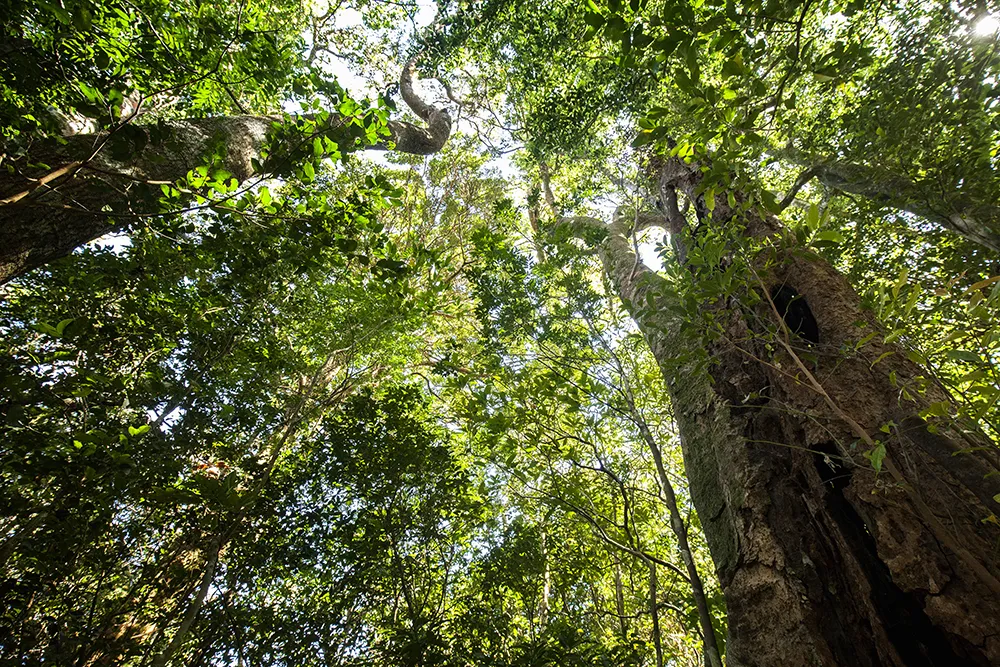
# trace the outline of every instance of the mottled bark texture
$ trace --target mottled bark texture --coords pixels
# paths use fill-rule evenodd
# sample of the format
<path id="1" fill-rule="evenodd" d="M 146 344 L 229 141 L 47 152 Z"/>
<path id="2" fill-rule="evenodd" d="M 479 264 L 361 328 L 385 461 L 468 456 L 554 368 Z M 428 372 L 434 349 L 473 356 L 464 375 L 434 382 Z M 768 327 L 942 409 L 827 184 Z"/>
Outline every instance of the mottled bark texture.
<path id="1" fill-rule="evenodd" d="M 995 252 L 1000 252 L 1000 208 L 995 201 L 979 202 L 957 190 L 946 190 L 932 183 L 918 183 L 905 176 L 882 169 L 836 160 L 816 160 L 798 151 L 786 149 L 779 152 L 778 156 L 808 169 L 807 173 L 831 189 L 862 196 L 880 204 L 914 214 L 939 225 Z"/>
<path id="2" fill-rule="evenodd" d="M 878 326 L 845 279 L 826 262 L 802 249 L 779 252 L 778 261 L 756 267 L 766 285 L 789 285 L 806 298 L 819 326 L 820 344 L 809 349 L 792 337 L 792 344 L 815 359 L 813 372 L 840 410 L 874 438 L 885 441 L 889 460 L 906 479 L 900 484 L 885 471 L 876 475 L 854 430 L 811 388 L 788 353 L 765 330 L 776 328 L 776 319 L 767 300 L 751 306 L 737 294 L 711 307 L 724 335 L 710 344 L 681 322 L 682 303 L 671 283 L 637 263 L 623 223 L 577 231 L 594 243 L 619 295 L 645 335 L 670 389 L 693 497 L 727 601 L 729 619 L 728 666 L 1000 665 L 1000 602 L 996 546 L 1000 532 L 988 519 L 999 508 L 993 498 L 1000 490 L 994 447 L 975 434 L 951 428 L 933 435 L 918 415 L 921 405 L 948 398 L 933 385 L 916 401 L 905 400 L 899 387 L 926 373 L 881 338 Z M 698 189 L 702 171 L 676 159 L 658 166 L 667 219 L 679 241 L 676 192 L 688 194 L 702 215 L 708 215 Z M 750 236 L 776 235 L 780 230 L 777 220 L 749 215 L 736 221 L 723 196 L 718 196 L 710 224 L 738 224 Z M 854 344 L 872 332 L 877 334 L 856 351 Z M 891 422 L 890 435 L 879 430 Z M 676 246 L 682 258 L 688 249 Z"/>
<path id="3" fill-rule="evenodd" d="M 245 115 L 171 121 L 155 127 L 134 126 L 114 134 L 83 134 L 67 137 L 64 143 L 45 141 L 34 147 L 28 157 L 35 167 L 22 169 L 13 174 L 0 170 L 0 284 L 72 252 L 76 248 L 103 235 L 127 229 L 130 225 L 157 217 L 159 210 L 160 184 L 178 181 L 217 151 L 223 167 L 241 182 L 254 174 L 253 161 L 259 160 L 277 117 Z M 424 103 L 413 90 L 412 61 L 401 75 L 400 89 L 403 99 L 426 124 L 426 128 L 402 121 L 389 121 L 390 140 L 394 150 L 416 154 L 432 154 L 440 150 L 450 136 L 451 120 L 448 112 Z M 271 155 L 268 163 L 277 164 L 281 155 Z M 374 148 L 388 149 L 390 141 Z M 340 119 L 332 115 L 331 123 Z"/>

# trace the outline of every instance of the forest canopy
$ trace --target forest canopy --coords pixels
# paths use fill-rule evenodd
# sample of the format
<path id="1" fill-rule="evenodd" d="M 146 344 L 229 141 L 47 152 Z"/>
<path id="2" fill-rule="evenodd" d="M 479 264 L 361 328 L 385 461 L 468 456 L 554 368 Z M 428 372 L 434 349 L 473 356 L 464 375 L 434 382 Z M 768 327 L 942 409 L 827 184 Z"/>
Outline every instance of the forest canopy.
<path id="1" fill-rule="evenodd" d="M 487 666 L 1000 665 L 1000 77 L 1000 7 L 993 2 L 789 0 L 436 0 L 237 0 L 0 0 L 0 665 L 286 665 Z"/>

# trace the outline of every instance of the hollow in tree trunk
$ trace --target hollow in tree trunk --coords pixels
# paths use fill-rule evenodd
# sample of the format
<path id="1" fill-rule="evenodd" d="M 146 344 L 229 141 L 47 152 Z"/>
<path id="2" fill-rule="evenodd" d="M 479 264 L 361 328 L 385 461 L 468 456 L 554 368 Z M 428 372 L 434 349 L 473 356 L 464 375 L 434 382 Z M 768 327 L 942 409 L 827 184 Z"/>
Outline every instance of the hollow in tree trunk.
<path id="1" fill-rule="evenodd" d="M 767 331 L 781 330 L 767 297 L 752 305 L 746 294 L 733 294 L 713 304 L 701 304 L 721 325 L 721 334 L 708 339 L 681 324 L 683 304 L 674 285 L 636 262 L 623 220 L 607 226 L 577 218 L 577 232 L 597 248 L 616 290 L 643 332 L 670 388 L 694 501 L 725 593 L 729 618 L 728 665 L 838 665 L 1000 665 L 1000 575 L 995 550 L 1000 531 L 993 521 L 1000 485 L 995 447 L 976 432 L 944 424 L 934 434 L 918 413 L 929 403 L 950 400 L 934 383 L 920 380 L 925 371 L 883 340 L 877 324 L 848 283 L 831 265 L 804 249 L 776 243 L 772 261 L 754 267 L 765 290 L 788 285 L 804 298 L 816 323 L 819 343 L 807 345 L 798 335 L 786 338 L 809 361 L 802 367 Z M 670 159 L 661 165 L 661 191 L 679 258 L 688 256 L 675 199 L 678 191 L 686 193 L 704 216 L 706 207 L 698 188 L 702 173 L 696 166 Z M 742 224 L 747 236 L 779 238 L 780 228 L 775 219 L 728 211 L 727 196 L 716 195 L 710 224 Z M 887 452 L 880 474 L 871 465 L 860 430 L 868 441 L 882 441 Z M 925 390 L 905 400 L 902 388 L 920 384 Z M 825 396 L 810 383 L 809 376 L 818 379 Z"/>

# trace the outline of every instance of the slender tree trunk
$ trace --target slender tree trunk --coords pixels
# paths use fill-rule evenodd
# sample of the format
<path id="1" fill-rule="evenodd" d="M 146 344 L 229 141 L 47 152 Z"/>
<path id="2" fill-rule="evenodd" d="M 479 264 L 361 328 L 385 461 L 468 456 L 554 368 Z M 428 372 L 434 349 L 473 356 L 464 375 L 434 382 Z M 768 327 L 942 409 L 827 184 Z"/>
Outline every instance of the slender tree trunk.
<path id="1" fill-rule="evenodd" d="M 687 528 L 679 509 L 675 492 L 667 474 L 663 459 L 662 452 L 647 423 L 637 406 L 632 388 L 624 368 L 617 356 L 609 349 L 614 363 L 619 374 L 632 420 L 636 425 L 653 458 L 664 502 L 669 512 L 671 529 L 677 541 L 677 547 L 685 565 L 697 611 L 703 637 L 706 660 L 709 667 L 722 667 L 721 654 L 715 634 L 714 626 L 702 579 L 695 563 L 688 538 Z M 655 579 L 655 564 L 650 560 L 651 578 Z M 654 616 L 655 628 L 658 633 L 658 619 Z"/>
<path id="2" fill-rule="evenodd" d="M 658 585 L 656 569 L 656 564 L 648 561 L 649 573 L 649 608 L 652 626 L 652 639 L 655 653 L 656 667 L 663 667 L 663 658 L 661 632 L 659 622 Z"/>
<path id="3" fill-rule="evenodd" d="M 125 125 L 114 133 L 84 134 L 67 137 L 64 142 L 41 142 L 28 156 L 33 166 L 0 172 L 0 284 L 71 253 L 75 248 L 104 235 L 124 230 L 134 223 L 153 220 L 160 215 L 160 187 L 182 179 L 211 156 L 216 154 L 222 167 L 241 182 L 254 174 L 254 162 L 276 164 L 278 156 L 261 159 L 273 126 L 279 117 L 246 115 L 170 121 L 154 127 Z M 452 123 L 448 113 L 424 103 L 413 90 L 413 62 L 405 66 L 400 82 L 401 95 L 411 109 L 426 123 L 426 128 L 400 121 L 388 121 L 389 140 L 395 151 L 418 154 L 432 154 L 441 149 L 449 137 Z M 329 122 L 332 129 L 341 119 L 333 114 Z M 389 142 L 374 148 L 389 148 Z"/>
<path id="4" fill-rule="evenodd" d="M 540 543 L 541 541 L 541 554 L 543 561 L 543 582 L 541 596 L 538 613 L 540 627 L 543 631 L 548 622 L 549 616 L 549 609 L 551 589 L 551 578 L 550 563 L 547 540 L 547 532 L 544 523 L 541 528 Z"/>
<path id="5" fill-rule="evenodd" d="M 624 592 L 621 568 L 621 560 L 617 554 L 612 554 L 614 561 L 615 602 L 616 604 L 616 614 L 618 621 L 620 637 L 623 642 L 627 641 L 627 633 L 628 629 L 625 617 L 625 609 Z"/>
<path id="6" fill-rule="evenodd" d="M 152 660 L 153 667 L 163 667 L 168 664 L 171 659 L 183 643 L 195 619 L 203 606 L 212 583 L 214 581 L 219 555 L 223 545 L 221 537 L 214 541 L 196 596 L 187 609 L 181 623 L 168 646 Z"/>
<path id="7" fill-rule="evenodd" d="M 199 583 L 200 553 L 205 553 L 206 536 L 198 529 L 179 536 L 177 543 L 165 553 L 165 558 L 145 564 L 141 571 L 135 573 L 135 580 L 130 589 L 114 606 L 103 613 L 104 621 L 95 629 L 91 641 L 81 648 L 80 655 L 75 664 L 87 667 L 108 667 L 126 662 L 128 657 L 142 655 L 144 650 L 148 651 L 151 642 L 162 634 L 166 620 L 183 611 L 183 603 Z"/>
<path id="8" fill-rule="evenodd" d="M 923 371 L 882 340 L 878 327 L 844 278 L 823 260 L 801 249 L 783 251 L 762 278 L 766 285 L 790 285 L 805 297 L 820 327 L 814 375 L 821 380 L 829 401 L 812 387 L 787 351 L 763 334 L 777 325 L 768 300 L 744 307 L 735 296 L 711 306 L 726 335 L 708 345 L 675 314 L 685 309 L 672 284 L 637 262 L 620 220 L 608 226 L 577 218 L 577 233 L 596 245 L 617 292 L 643 332 L 664 375 L 672 397 L 692 493 L 726 597 L 729 616 L 728 665 L 987 665 L 1000 663 L 1000 586 L 995 552 L 998 528 L 985 520 L 994 515 L 1000 482 L 992 450 L 975 449 L 956 431 L 931 433 L 917 413 L 925 403 L 947 399 L 930 382 L 919 403 L 903 401 L 901 387 L 913 386 Z M 700 210 L 706 205 L 697 192 L 702 171 L 679 161 L 663 165 L 663 197 L 676 224 L 676 190 L 687 192 Z M 879 475 L 865 457 L 857 429 L 882 438 L 888 454 Z M 758 237 L 775 233 L 776 220 L 745 218 L 747 233 Z M 715 221 L 734 218 L 723 197 L 716 196 Z M 860 340 L 873 332 L 875 336 L 858 349 Z"/>
<path id="9" fill-rule="evenodd" d="M 627 390 L 633 413 L 637 418 L 637 422 L 654 460 L 665 504 L 670 515 L 671 528 L 677 540 L 678 548 L 688 574 L 703 636 L 704 648 L 709 667 L 722 667 L 721 653 L 716 639 L 714 627 L 702 580 L 695 563 L 688 538 L 687 527 L 680 513 L 675 492 L 666 473 L 661 451 L 646 423 L 636 409 L 629 388 Z"/>

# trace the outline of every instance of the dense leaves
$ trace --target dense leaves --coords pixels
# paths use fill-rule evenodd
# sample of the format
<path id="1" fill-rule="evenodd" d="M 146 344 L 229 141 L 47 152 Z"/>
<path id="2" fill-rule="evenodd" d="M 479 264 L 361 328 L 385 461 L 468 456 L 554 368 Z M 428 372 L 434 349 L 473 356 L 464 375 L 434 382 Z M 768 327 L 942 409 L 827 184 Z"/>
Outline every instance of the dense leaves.
<path id="1" fill-rule="evenodd" d="M 897 404 L 917 407 L 932 429 L 996 438 L 1000 428 L 1000 229 L 996 207 L 998 42 L 985 6 L 928 3 L 651 1 L 439 2 L 433 25 L 421 5 L 379 1 L 354 3 L 8 1 L 0 7 L 0 167 L 44 189 L 53 167 L 30 156 L 96 136 L 121 172 L 105 174 L 89 212 L 117 215 L 111 235 L 4 285 L 0 299 L 0 663 L 15 665 L 703 665 L 709 635 L 726 651 L 726 610 L 701 523 L 695 512 L 664 377 L 717 363 L 709 352 L 744 347 L 771 359 L 789 339 L 807 371 L 823 353 L 880 372 L 895 355 L 921 368 L 919 375 L 892 379 Z M 798 261 L 836 265 L 873 315 L 847 344 L 807 341 L 769 315 L 763 275 Z M 362 149 L 386 142 L 393 92 L 347 91 L 348 70 L 383 89 L 414 53 L 442 76 L 459 133 L 436 155 L 367 160 Z M 245 175 L 226 167 L 240 133 L 214 133 L 170 178 L 153 178 L 184 117 L 238 130 L 241 113 L 266 118 Z M 633 280 L 658 253 L 660 286 L 632 302 L 607 267 L 608 221 L 625 230 Z M 680 346 L 654 358 L 647 336 L 675 325 Z M 869 473 L 884 475 L 885 444 L 859 442 Z M 657 245 L 640 232 L 650 215 L 673 233 Z M 755 389 L 732 400 L 747 412 L 768 398 Z M 689 174 L 666 187 L 658 178 L 668 162 Z M 869 345 L 883 325 L 888 353 L 872 356 Z M 734 316 L 747 325 L 732 337 Z"/>

